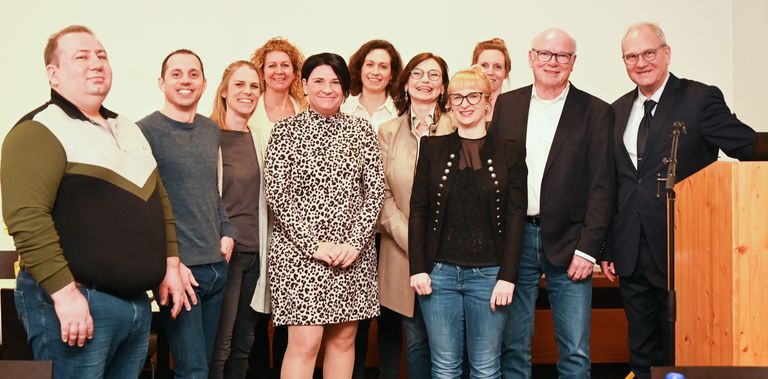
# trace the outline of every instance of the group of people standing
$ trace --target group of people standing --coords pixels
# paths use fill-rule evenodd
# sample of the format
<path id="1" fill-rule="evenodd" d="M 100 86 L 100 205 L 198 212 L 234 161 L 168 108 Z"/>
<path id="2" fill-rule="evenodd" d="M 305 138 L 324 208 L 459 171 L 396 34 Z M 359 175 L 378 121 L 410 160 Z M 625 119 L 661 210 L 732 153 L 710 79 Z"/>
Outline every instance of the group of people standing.
<path id="1" fill-rule="evenodd" d="M 304 58 L 299 49 L 283 38 L 271 38 L 248 59 L 231 63 L 223 73 L 209 118 L 196 112 L 207 83 L 202 59 L 190 49 L 175 50 L 163 60 L 158 84 L 165 97 L 165 106 L 135 124 L 101 106 L 111 87 L 111 71 L 105 50 L 89 29 L 74 25 L 52 35 L 46 47 L 45 60 L 52 100 L 24 117 L 10 132 L 3 145 L 1 170 L 3 215 L 22 259 L 15 300 L 37 359 L 54 360 L 55 377 L 137 377 L 145 359 L 149 333 L 149 302 L 143 291 L 154 290 L 173 355 L 176 378 L 270 377 L 270 372 L 284 378 L 311 378 L 320 348 L 324 348 L 323 377 L 363 378 L 369 321 L 378 317 L 379 377 L 397 378 L 403 335 L 410 378 L 531 378 L 531 347 L 536 299 L 541 276 L 545 274 L 560 358 L 557 367 L 561 378 L 590 378 L 591 277 L 596 264 L 611 281 L 618 275 L 629 326 L 630 364 L 637 377 L 648 378 L 650 366 L 664 363 L 665 276 L 664 201 L 656 196 L 656 174 L 663 171 L 672 121 L 686 121 L 689 134 L 680 141 L 678 179 L 683 179 L 717 159 L 718 148 L 739 159 L 764 158 L 766 139 L 732 116 L 718 89 L 669 74 L 671 51 L 659 26 L 644 22 L 630 27 L 621 42 L 627 74 L 637 87 L 611 105 L 577 88 L 568 80 L 576 60 L 576 41 L 562 29 L 548 29 L 535 36 L 527 56 L 534 84 L 502 94 L 512 66 L 504 40 L 497 38 L 477 43 L 470 67 L 450 75 L 442 57 L 425 51 L 404 64 L 393 44 L 383 40 L 368 41 L 347 62 L 337 54 L 323 53 Z M 275 326 L 271 354 L 268 327 L 270 317 Z"/>

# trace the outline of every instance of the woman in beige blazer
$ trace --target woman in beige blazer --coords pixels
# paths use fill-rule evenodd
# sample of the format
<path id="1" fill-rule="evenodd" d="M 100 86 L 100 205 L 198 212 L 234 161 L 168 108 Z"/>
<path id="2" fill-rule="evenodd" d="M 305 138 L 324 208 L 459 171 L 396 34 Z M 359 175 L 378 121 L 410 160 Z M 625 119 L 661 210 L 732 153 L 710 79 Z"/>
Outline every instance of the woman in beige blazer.
<path id="1" fill-rule="evenodd" d="M 431 53 L 421 53 L 411 59 L 398 78 L 392 94 L 399 117 L 381 125 L 378 134 L 385 176 L 385 199 L 380 215 L 381 245 L 378 268 L 381 306 L 401 314 L 405 330 L 409 379 L 431 378 L 430 353 L 426 330 L 413 291 L 409 286 L 408 231 L 409 206 L 414 174 L 419 148 L 419 140 L 431 136 L 448 134 L 456 129 L 456 123 L 446 111 L 446 96 L 449 77 L 447 65 L 442 58 Z"/>

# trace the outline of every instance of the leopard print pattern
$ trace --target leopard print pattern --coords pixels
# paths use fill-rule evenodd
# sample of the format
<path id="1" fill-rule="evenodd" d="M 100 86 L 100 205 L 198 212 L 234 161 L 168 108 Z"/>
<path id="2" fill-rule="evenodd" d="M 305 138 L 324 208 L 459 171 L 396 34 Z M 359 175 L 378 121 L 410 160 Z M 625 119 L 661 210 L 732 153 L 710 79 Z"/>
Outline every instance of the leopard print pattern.
<path id="1" fill-rule="evenodd" d="M 377 138 L 370 123 L 363 119 L 340 112 L 327 118 L 310 109 L 277 123 L 271 133 L 267 149 L 264 175 L 267 189 L 267 200 L 276 217 L 268 258 L 269 282 L 271 289 L 273 312 L 273 322 L 277 325 L 313 325 L 330 324 L 370 318 L 379 314 L 379 301 L 375 246 L 374 242 L 375 226 L 383 200 L 383 170 Z M 320 241 L 352 244 L 361 251 L 359 258 L 346 269 L 332 267 L 311 257 Z"/>

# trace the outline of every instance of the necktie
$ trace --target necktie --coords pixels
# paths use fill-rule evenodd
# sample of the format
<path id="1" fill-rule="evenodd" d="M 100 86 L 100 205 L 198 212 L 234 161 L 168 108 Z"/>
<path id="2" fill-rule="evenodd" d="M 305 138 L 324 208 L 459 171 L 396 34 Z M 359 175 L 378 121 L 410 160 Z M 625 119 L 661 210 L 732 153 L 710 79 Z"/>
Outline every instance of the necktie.
<path id="1" fill-rule="evenodd" d="M 652 111 L 657 103 L 651 99 L 647 99 L 643 104 L 644 108 L 644 115 L 640 123 L 638 131 L 637 144 L 637 148 L 638 166 L 643 158 L 649 133 L 652 116 Z"/>

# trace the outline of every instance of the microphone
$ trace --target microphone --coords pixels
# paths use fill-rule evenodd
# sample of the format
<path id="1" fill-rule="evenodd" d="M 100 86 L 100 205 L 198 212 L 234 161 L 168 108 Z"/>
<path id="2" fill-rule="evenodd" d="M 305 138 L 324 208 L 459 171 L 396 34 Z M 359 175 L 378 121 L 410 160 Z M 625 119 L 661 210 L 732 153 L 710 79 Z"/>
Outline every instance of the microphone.
<path id="1" fill-rule="evenodd" d="M 672 190 L 676 182 L 677 156 L 680 134 L 687 134 L 685 123 L 681 121 L 675 121 L 673 124 L 673 128 L 671 136 L 672 140 L 670 156 L 665 163 L 668 163 L 668 168 L 666 182 L 666 190 L 668 191 Z"/>

